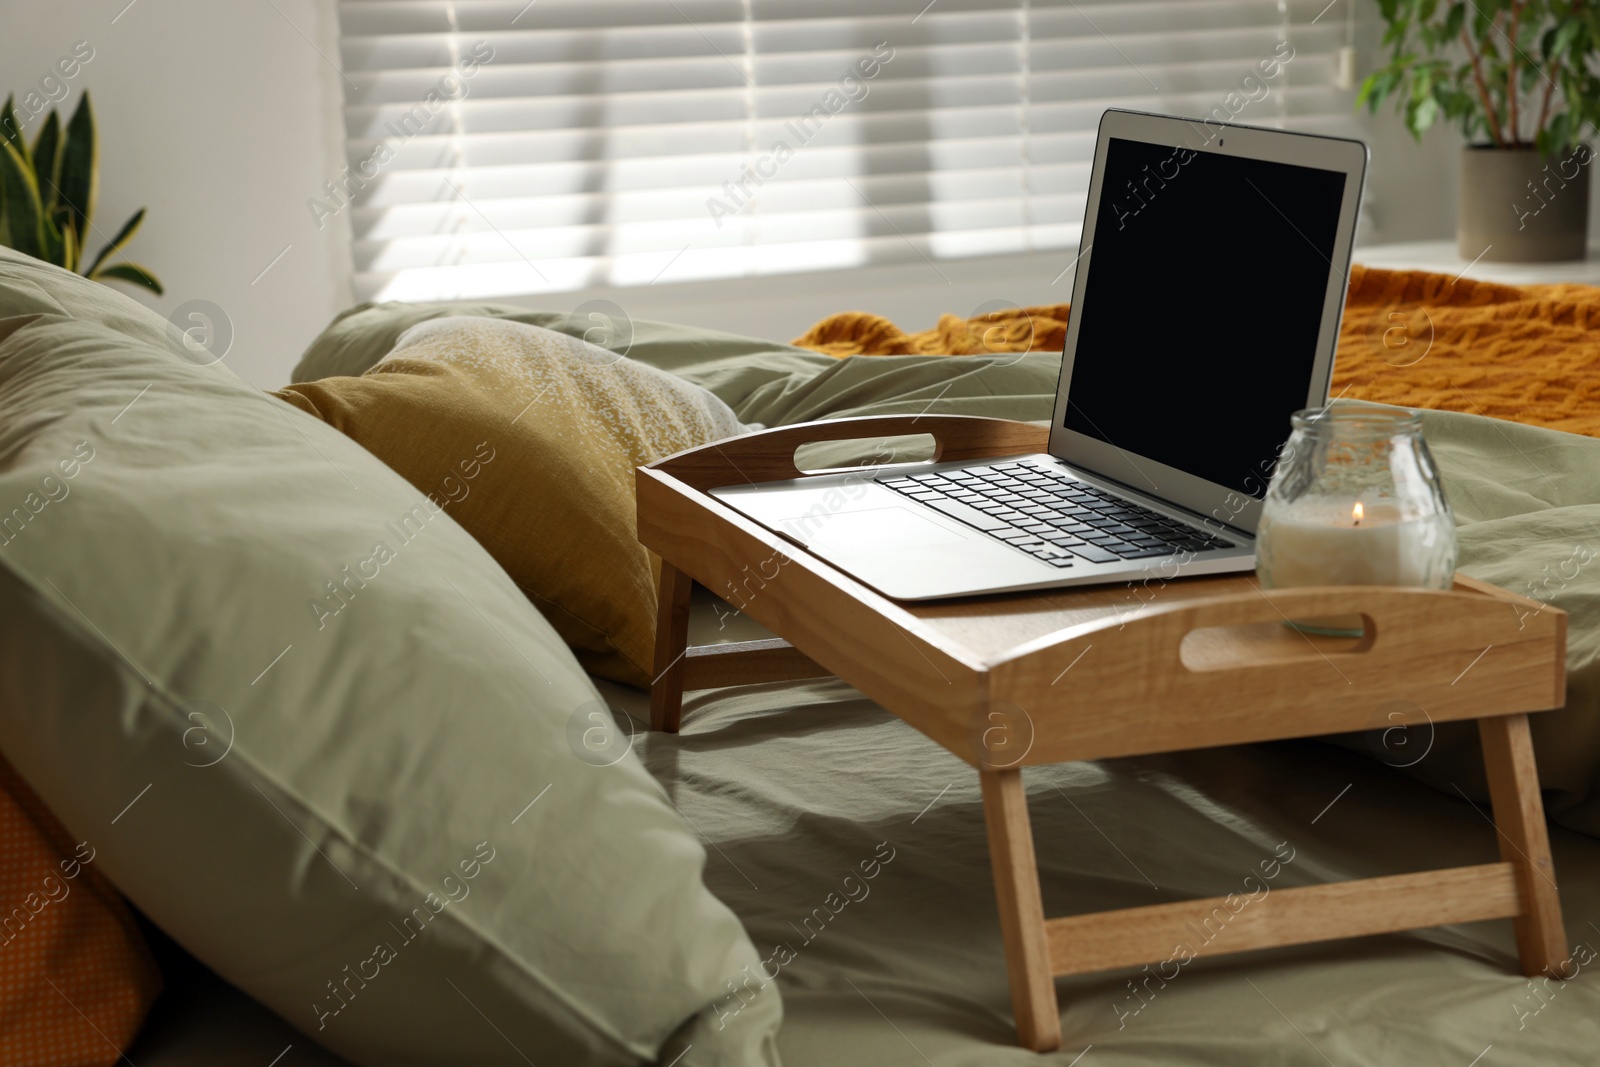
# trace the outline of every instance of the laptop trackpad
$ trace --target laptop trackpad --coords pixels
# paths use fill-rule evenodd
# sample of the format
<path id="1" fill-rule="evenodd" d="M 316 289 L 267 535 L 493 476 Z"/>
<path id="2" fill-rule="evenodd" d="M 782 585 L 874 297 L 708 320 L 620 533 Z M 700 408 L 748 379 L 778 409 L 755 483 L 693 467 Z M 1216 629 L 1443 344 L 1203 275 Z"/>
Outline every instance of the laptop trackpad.
<path id="1" fill-rule="evenodd" d="M 969 593 L 985 584 L 972 580 L 977 573 L 1000 584 L 1055 577 L 1055 570 L 981 533 L 935 515 L 925 515 L 917 508 L 883 496 L 892 491 L 875 488 L 874 496 L 824 515 L 814 507 L 804 514 L 770 524 L 804 544 L 813 553 L 891 597 L 915 599 Z"/>
<path id="2" fill-rule="evenodd" d="M 909 553 L 917 549 L 945 547 L 965 543 L 969 538 L 905 506 L 892 505 L 884 507 L 843 511 L 820 517 L 814 514 L 779 520 L 775 526 L 820 554 L 833 556 L 869 553 L 879 548 L 899 553 Z"/>

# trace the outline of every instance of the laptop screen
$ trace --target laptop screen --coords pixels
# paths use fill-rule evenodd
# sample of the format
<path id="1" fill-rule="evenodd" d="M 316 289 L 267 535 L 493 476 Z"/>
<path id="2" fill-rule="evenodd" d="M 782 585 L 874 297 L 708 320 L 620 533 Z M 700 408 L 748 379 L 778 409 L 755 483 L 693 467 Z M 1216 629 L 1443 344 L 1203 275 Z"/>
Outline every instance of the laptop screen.
<path id="1" fill-rule="evenodd" d="M 1084 293 L 1071 315 L 1080 319 L 1064 424 L 1065 428 L 1258 498 L 1265 494 L 1263 473 L 1289 433 L 1289 415 L 1306 404 L 1328 286 L 1346 176 L 1341 172 L 1110 138 Z"/>

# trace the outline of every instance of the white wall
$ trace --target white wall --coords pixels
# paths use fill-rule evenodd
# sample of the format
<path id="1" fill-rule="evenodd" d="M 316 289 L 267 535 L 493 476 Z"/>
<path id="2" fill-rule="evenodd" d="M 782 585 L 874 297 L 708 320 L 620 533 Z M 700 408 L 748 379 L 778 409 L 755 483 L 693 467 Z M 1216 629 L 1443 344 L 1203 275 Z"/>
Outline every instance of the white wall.
<path id="1" fill-rule="evenodd" d="M 336 24 L 330 0 L 100 0 L 0 0 L 0 92 L 27 93 L 77 41 L 88 41 L 95 54 L 70 83 L 71 95 L 60 104 L 64 120 L 85 86 L 91 90 L 101 137 L 101 185 L 92 252 L 140 205 L 148 209 L 143 228 L 126 251 L 165 283 L 165 297 L 116 285 L 166 316 L 192 299 L 220 306 L 232 323 L 235 338 L 225 362 L 245 379 L 264 388 L 282 385 L 302 349 L 350 299 L 349 227 L 332 223 L 318 232 L 304 205 L 342 161 L 339 75 L 323 57 L 336 60 Z M 262 272 L 287 245 L 288 251 L 263 276 Z"/>

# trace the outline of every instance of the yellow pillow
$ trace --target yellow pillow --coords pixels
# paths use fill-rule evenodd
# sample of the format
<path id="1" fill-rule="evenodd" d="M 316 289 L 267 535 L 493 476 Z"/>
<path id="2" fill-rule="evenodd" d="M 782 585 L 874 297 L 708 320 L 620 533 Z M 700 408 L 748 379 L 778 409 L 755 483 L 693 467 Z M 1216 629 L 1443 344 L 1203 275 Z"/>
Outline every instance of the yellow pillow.
<path id="1" fill-rule="evenodd" d="M 447 317 L 424 322 L 403 333 L 392 352 L 361 377 L 338 377 L 290 386 L 276 394 L 352 437 L 418 488 L 430 501 L 387 525 L 366 557 L 350 562 L 322 599 L 308 606 L 320 621 L 359 604 L 360 588 L 382 571 L 441 509 L 473 535 L 527 593 L 591 673 L 626 683 L 648 686 L 651 676 L 659 561 L 637 542 L 633 468 L 671 453 L 743 431 L 733 411 L 714 395 L 680 378 L 560 333 L 511 321 L 481 317 Z"/>

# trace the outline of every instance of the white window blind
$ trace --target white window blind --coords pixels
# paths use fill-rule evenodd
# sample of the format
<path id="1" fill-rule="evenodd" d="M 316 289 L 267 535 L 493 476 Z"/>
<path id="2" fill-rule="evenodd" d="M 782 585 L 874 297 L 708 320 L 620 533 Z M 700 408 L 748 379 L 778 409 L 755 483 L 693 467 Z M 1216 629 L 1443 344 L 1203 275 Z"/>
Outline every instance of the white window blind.
<path id="1" fill-rule="evenodd" d="M 357 295 L 365 299 L 471 298 L 849 268 L 873 264 L 1072 247 L 1080 230 L 1096 124 L 1108 105 L 1193 115 L 1237 113 L 1236 121 L 1351 133 L 1352 94 L 1334 88 L 1337 49 L 1346 43 L 1348 0 L 936 0 L 702 0 L 340 0 L 339 11 L 349 167 L 311 207 L 320 218 L 348 211 L 353 229 Z"/>

